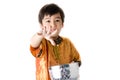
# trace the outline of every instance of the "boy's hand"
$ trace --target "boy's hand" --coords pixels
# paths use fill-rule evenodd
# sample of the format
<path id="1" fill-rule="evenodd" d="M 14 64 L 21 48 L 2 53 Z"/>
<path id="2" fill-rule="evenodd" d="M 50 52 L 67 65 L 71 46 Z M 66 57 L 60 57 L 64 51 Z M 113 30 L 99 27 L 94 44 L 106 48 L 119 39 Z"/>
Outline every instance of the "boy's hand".
<path id="1" fill-rule="evenodd" d="M 50 41 L 52 45 L 56 45 L 53 39 L 55 37 L 59 34 L 57 34 L 57 29 L 52 32 L 49 26 L 48 28 L 44 27 L 43 27 L 42 30 L 42 34 L 44 38 Z"/>

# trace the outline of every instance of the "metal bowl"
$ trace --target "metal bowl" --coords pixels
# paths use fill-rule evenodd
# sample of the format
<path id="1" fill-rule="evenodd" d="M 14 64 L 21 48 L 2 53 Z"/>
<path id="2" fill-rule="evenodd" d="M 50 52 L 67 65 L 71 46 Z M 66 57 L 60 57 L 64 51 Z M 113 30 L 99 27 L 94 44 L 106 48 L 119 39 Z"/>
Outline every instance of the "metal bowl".
<path id="1" fill-rule="evenodd" d="M 51 66 L 49 69 L 50 76 L 51 80 L 79 80 L 79 67 L 78 62 L 74 62 L 74 63 L 67 64 L 54 66 Z"/>

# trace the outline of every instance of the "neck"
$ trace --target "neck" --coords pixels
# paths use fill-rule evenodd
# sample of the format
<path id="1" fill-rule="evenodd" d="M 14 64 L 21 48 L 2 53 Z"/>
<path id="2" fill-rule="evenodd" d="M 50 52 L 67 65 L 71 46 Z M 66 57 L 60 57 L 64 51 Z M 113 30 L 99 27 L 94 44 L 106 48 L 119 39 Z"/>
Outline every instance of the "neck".
<path id="1" fill-rule="evenodd" d="M 54 37 L 54 41 L 56 44 L 60 44 L 61 43 L 63 39 L 59 36 L 58 35 L 55 39 Z"/>

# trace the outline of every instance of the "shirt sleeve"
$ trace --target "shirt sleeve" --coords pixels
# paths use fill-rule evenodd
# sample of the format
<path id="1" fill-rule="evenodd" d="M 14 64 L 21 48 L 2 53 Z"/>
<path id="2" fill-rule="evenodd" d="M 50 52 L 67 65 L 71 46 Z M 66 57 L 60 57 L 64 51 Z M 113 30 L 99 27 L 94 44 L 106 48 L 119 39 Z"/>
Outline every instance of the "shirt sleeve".
<path id="1" fill-rule="evenodd" d="M 81 64 L 81 59 L 80 54 L 75 47 L 71 41 L 70 40 L 71 52 L 73 58 L 73 62 L 74 61 L 79 63 L 79 67 Z"/>
<path id="2" fill-rule="evenodd" d="M 42 43 L 39 47 L 35 48 L 30 45 L 30 50 L 31 54 L 35 57 L 38 57 L 42 52 L 41 53 L 42 47 Z"/>

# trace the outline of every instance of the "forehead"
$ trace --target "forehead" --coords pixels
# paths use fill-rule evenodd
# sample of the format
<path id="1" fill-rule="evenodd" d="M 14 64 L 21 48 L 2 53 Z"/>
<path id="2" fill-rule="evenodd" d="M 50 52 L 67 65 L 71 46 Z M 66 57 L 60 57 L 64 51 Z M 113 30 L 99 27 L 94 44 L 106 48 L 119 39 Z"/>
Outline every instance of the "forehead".
<path id="1" fill-rule="evenodd" d="M 45 15 L 43 19 L 47 19 L 54 18 L 60 18 L 61 19 L 60 13 L 56 13 L 56 14 L 51 15 L 47 14 L 49 15 Z"/>

